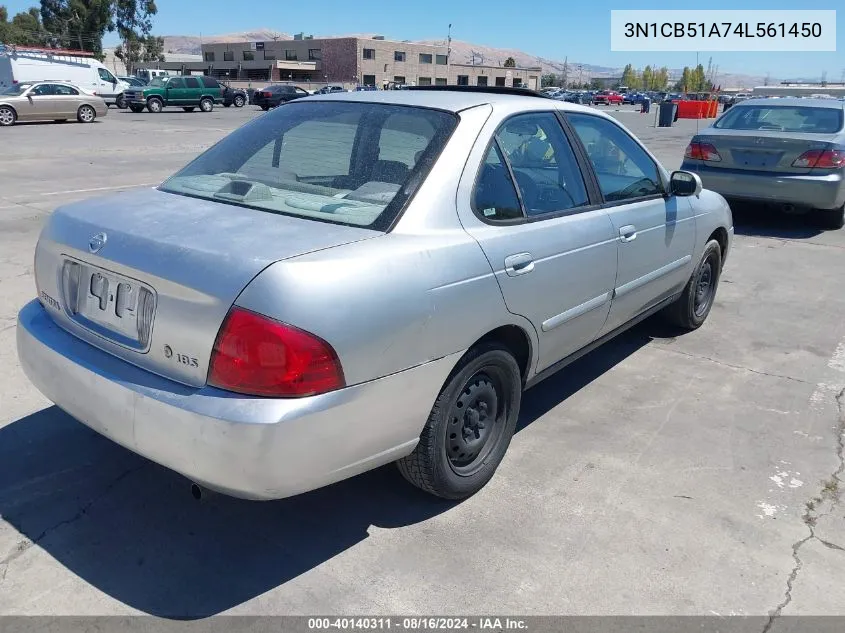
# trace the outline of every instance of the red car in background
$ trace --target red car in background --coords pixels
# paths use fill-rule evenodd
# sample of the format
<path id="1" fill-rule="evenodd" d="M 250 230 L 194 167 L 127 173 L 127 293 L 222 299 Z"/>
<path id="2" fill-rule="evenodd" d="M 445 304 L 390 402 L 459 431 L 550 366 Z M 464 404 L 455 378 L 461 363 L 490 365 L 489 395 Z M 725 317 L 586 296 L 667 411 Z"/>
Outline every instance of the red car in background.
<path id="1" fill-rule="evenodd" d="M 600 91 L 593 96 L 593 103 L 596 105 L 621 105 L 623 102 L 623 95 L 613 91 L 609 91 Z"/>

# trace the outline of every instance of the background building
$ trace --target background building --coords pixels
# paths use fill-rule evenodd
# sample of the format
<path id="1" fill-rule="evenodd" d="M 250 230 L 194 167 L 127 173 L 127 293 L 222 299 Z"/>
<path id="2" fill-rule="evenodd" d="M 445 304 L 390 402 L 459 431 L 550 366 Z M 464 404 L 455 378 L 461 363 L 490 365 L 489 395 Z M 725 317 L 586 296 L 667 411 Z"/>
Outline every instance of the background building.
<path id="1" fill-rule="evenodd" d="M 371 38 L 347 37 L 315 39 L 298 34 L 293 40 L 228 43 L 203 43 L 201 61 L 168 61 L 151 66 L 183 72 L 200 73 L 235 82 L 257 83 L 275 81 L 289 81 L 308 87 L 328 84 L 369 85 L 384 88 L 391 84 L 420 85 L 479 85 L 539 88 L 541 67 L 527 68 L 450 63 L 447 45 L 431 45 L 389 40 L 379 36 Z"/>

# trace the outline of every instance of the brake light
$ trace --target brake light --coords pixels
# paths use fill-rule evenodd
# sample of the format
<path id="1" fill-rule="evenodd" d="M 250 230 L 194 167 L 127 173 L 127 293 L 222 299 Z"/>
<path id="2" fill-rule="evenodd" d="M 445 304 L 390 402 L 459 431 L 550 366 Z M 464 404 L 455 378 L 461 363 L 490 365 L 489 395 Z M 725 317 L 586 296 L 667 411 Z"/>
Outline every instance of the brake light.
<path id="1" fill-rule="evenodd" d="M 797 158 L 792 164 L 793 167 L 835 169 L 845 166 L 845 151 L 839 150 L 809 150 Z"/>
<path id="2" fill-rule="evenodd" d="M 693 141 L 687 147 L 685 153 L 685 158 L 707 161 L 714 162 L 720 162 L 722 159 L 718 151 L 712 144 Z"/>
<path id="3" fill-rule="evenodd" d="M 345 385 L 342 368 L 334 350 L 327 342 L 314 335 L 294 327 L 235 306 L 229 312 L 217 336 L 212 355 L 208 383 L 215 387 L 244 394 L 281 397 L 301 397 L 315 395 L 341 388 Z"/>

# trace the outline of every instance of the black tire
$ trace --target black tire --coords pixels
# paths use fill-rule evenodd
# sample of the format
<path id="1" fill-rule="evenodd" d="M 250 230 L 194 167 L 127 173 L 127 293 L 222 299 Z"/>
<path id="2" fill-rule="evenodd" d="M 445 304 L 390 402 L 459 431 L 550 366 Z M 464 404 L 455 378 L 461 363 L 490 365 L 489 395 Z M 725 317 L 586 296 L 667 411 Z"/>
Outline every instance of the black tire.
<path id="1" fill-rule="evenodd" d="M 836 209 L 826 210 L 817 210 L 817 215 L 819 224 L 823 229 L 834 230 L 842 229 L 845 224 L 845 206 Z"/>
<path id="2" fill-rule="evenodd" d="M 195 109 L 195 107 L 191 107 L 183 107 L 182 109 L 186 112 L 193 112 Z"/>
<path id="3" fill-rule="evenodd" d="M 149 112 L 157 114 L 162 112 L 164 106 L 163 102 L 160 98 L 156 97 L 150 97 L 147 101 L 147 108 Z"/>
<path id="4" fill-rule="evenodd" d="M 81 123 L 93 123 L 96 118 L 96 112 L 92 106 L 85 104 L 80 106 L 77 113 L 77 120 Z"/>
<path id="5" fill-rule="evenodd" d="M 226 108 L 229 108 L 233 105 L 230 103 L 225 103 L 222 105 Z"/>
<path id="6" fill-rule="evenodd" d="M 266 112 L 267 111 L 271 108 L 270 107 L 269 105 L 260 105 L 261 109 Z"/>
<path id="7" fill-rule="evenodd" d="M 0 126 L 6 127 L 14 125 L 17 119 L 16 111 L 12 108 L 8 106 L 0 106 Z"/>
<path id="8" fill-rule="evenodd" d="M 208 113 L 213 111 L 214 105 L 214 101 L 210 98 L 206 97 L 200 100 L 199 108 L 201 112 Z"/>
<path id="9" fill-rule="evenodd" d="M 246 100 L 243 95 L 238 94 L 234 97 L 233 101 L 233 105 L 237 108 L 241 108 L 245 105 L 246 101 Z"/>
<path id="10" fill-rule="evenodd" d="M 139 113 L 143 112 L 144 108 L 143 106 L 137 105 L 130 105 L 129 108 L 133 113 Z"/>
<path id="11" fill-rule="evenodd" d="M 124 95 L 120 94 L 117 98 L 115 104 L 119 109 L 126 109 L 128 105 L 128 104 Z"/>
<path id="12" fill-rule="evenodd" d="M 492 477 L 504 456 L 514 432 L 518 417 L 522 391 L 522 383 L 520 369 L 512 354 L 505 347 L 495 344 L 485 344 L 470 350 L 455 368 L 435 401 L 417 446 L 411 454 L 396 462 L 400 472 L 409 482 L 423 490 L 439 497 L 455 500 L 468 497 L 480 490 Z M 495 415 L 488 414 L 491 408 L 495 410 Z"/>
<path id="13" fill-rule="evenodd" d="M 721 248 L 717 240 L 711 240 L 706 244 L 701 259 L 694 270 L 680 297 L 664 310 L 664 315 L 670 323 L 686 330 L 694 330 L 701 326 L 707 318 L 714 302 L 722 266 L 722 259 Z"/>

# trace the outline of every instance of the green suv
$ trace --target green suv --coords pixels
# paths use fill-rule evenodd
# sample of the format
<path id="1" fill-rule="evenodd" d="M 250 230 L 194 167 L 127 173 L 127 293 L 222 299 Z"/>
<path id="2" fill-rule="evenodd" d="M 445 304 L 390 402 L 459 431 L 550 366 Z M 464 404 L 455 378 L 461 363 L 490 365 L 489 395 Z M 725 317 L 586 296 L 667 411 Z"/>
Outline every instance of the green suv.
<path id="1" fill-rule="evenodd" d="M 129 108 L 136 113 L 142 112 L 145 108 L 152 113 L 160 113 L 164 107 L 180 107 L 188 113 L 198 107 L 203 112 L 211 112 L 215 104 L 223 104 L 223 91 L 221 86 L 215 78 L 204 76 L 164 76 L 154 78 L 149 84 L 141 87 L 132 87 L 125 91 L 124 95 Z"/>

